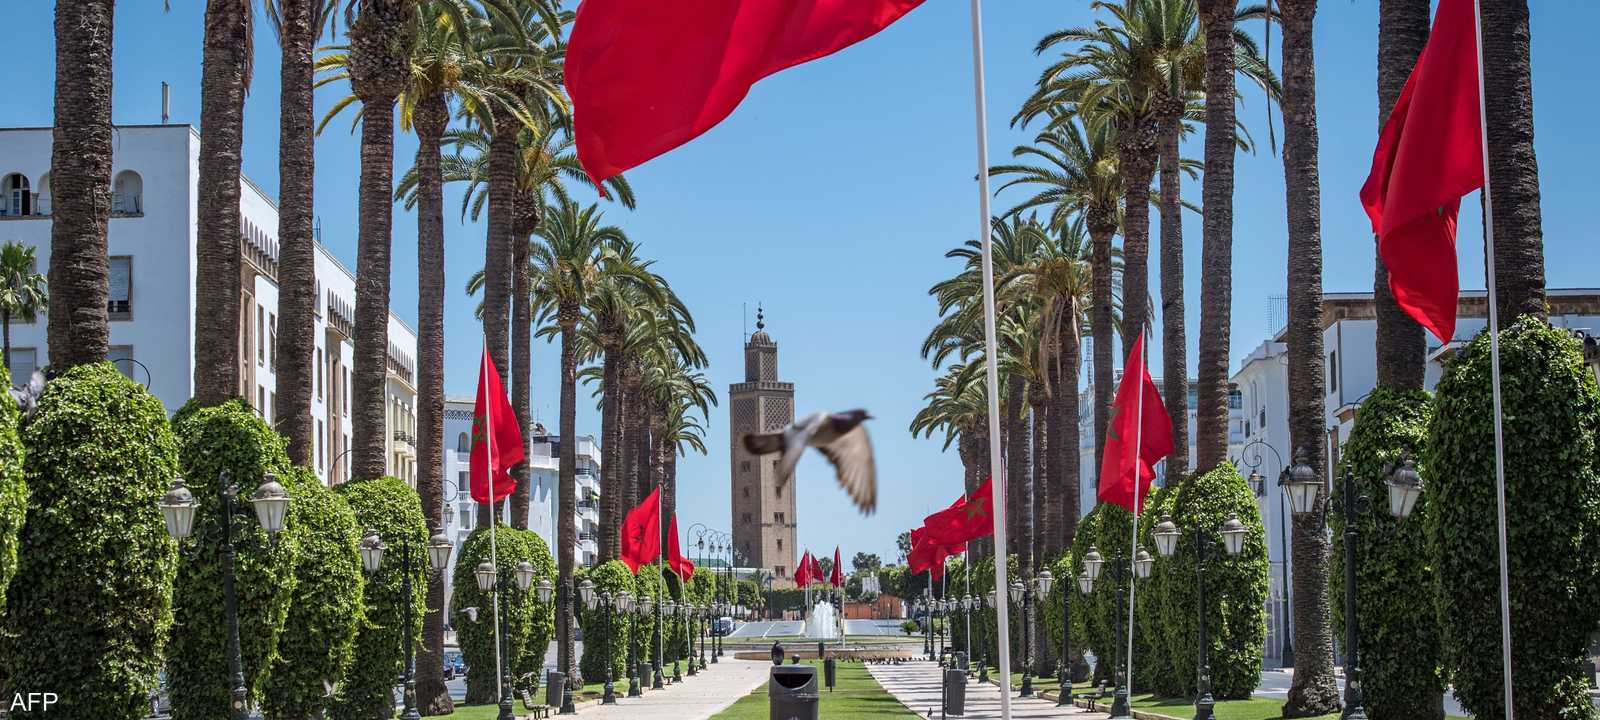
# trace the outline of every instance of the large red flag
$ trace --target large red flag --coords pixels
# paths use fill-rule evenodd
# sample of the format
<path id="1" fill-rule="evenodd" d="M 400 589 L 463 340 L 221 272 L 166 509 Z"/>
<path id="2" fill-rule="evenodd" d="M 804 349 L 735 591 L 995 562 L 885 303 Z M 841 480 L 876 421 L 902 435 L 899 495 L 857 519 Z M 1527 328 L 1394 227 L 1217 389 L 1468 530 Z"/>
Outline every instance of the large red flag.
<path id="1" fill-rule="evenodd" d="M 669 568 L 682 580 L 687 581 L 694 571 L 695 567 L 694 563 L 681 554 L 678 536 L 678 527 L 675 515 L 669 520 L 668 563 Z"/>
<path id="2" fill-rule="evenodd" d="M 515 413 L 506 396 L 500 376 L 485 346 L 480 365 L 480 375 L 472 424 L 469 463 L 469 483 L 471 497 L 478 503 L 498 502 L 515 490 L 516 482 L 507 471 L 525 458 L 525 450 Z M 492 500 L 490 491 L 491 477 L 493 486 Z"/>
<path id="3" fill-rule="evenodd" d="M 875 34 L 921 4 L 923 0 L 699 0 L 672 2 L 661 0 L 585 0 L 579 4 L 565 58 L 565 84 L 573 101 L 576 142 L 582 165 L 596 184 L 692 140 L 726 118 L 759 80 L 790 67 L 834 53 Z"/>
<path id="4" fill-rule="evenodd" d="M 823 583 L 827 582 L 827 576 L 823 571 L 818 556 L 812 555 L 810 560 L 811 564 L 810 578 L 812 583 Z"/>
<path id="5" fill-rule="evenodd" d="M 1400 308 L 1445 343 L 1454 336 L 1459 285 L 1455 239 L 1460 197 L 1484 185 L 1476 30 L 1473 0 L 1441 0 L 1429 39 L 1382 130 L 1369 175 L 1359 195 L 1379 239 L 1379 253 L 1389 273 L 1389 286 Z"/>
<path id="6" fill-rule="evenodd" d="M 965 543 L 954 545 L 943 544 L 929 534 L 926 528 L 917 528 L 912 531 L 912 549 L 907 558 L 908 568 L 913 574 L 931 570 L 934 580 L 943 575 L 945 557 L 966 551 Z"/>
<path id="7" fill-rule="evenodd" d="M 640 567 L 657 559 L 661 552 L 661 525 L 659 495 L 661 488 L 657 487 L 636 507 L 628 512 L 622 528 L 620 558 L 635 574 Z"/>
<path id="8" fill-rule="evenodd" d="M 948 507 L 925 518 L 924 527 L 939 543 L 958 544 L 990 535 L 993 531 L 992 508 L 992 478 L 988 478 L 969 496 L 963 495 Z"/>
<path id="9" fill-rule="evenodd" d="M 811 574 L 811 555 L 807 549 L 803 554 L 796 569 L 795 576 L 795 581 L 798 587 L 804 588 L 816 579 Z"/>
<path id="10" fill-rule="evenodd" d="M 841 588 L 844 584 L 842 569 L 841 554 L 838 546 L 836 546 L 829 582 L 834 588 Z"/>
<path id="11" fill-rule="evenodd" d="M 1148 494 L 1149 485 L 1155 474 L 1153 465 L 1173 452 L 1174 444 L 1170 422 L 1158 389 L 1150 376 L 1143 357 L 1143 334 L 1135 340 L 1124 365 L 1124 373 L 1118 388 L 1104 445 L 1098 499 L 1137 512 Z"/>

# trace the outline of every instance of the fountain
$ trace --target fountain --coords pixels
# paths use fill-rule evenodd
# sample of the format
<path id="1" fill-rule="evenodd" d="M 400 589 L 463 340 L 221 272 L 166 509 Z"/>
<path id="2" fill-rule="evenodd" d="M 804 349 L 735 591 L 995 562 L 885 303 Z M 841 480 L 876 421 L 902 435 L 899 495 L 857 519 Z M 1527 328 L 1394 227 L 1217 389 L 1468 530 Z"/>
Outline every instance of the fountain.
<path id="1" fill-rule="evenodd" d="M 826 602 L 819 602 L 814 607 L 805 621 L 804 628 L 805 637 L 812 639 L 825 640 L 838 639 L 840 635 L 837 613 L 833 605 Z"/>

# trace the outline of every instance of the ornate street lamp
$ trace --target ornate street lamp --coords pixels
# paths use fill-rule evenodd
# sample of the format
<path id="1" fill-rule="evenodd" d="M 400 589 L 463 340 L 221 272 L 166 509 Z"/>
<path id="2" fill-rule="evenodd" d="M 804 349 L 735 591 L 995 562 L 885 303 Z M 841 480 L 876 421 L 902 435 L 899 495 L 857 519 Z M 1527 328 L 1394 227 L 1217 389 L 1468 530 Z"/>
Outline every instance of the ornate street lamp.
<path id="1" fill-rule="evenodd" d="M 1116 633 L 1115 638 L 1117 647 L 1114 656 L 1114 661 L 1116 688 L 1110 712 L 1112 720 L 1122 720 L 1131 717 L 1126 680 L 1126 658 L 1123 652 L 1123 613 L 1117 611 L 1115 622 Z M 1092 593 L 1096 582 L 1106 569 L 1107 561 L 1096 548 L 1092 546 L 1082 559 L 1085 570 L 1079 577 L 1079 590 L 1085 594 Z M 1126 584 L 1130 579 L 1131 573 L 1125 558 L 1114 558 L 1109 562 L 1110 572 L 1108 578 L 1114 582 L 1117 596 L 1116 608 L 1123 607 L 1125 600 Z"/>
<path id="2" fill-rule="evenodd" d="M 1209 661 L 1209 641 L 1205 600 L 1207 551 L 1214 541 L 1202 529 L 1192 534 L 1196 556 L 1196 583 L 1199 649 L 1197 674 L 1199 687 L 1195 707 L 1194 720 L 1211 720 L 1214 716 L 1215 701 L 1212 695 Z M 1227 556 L 1237 556 L 1242 550 L 1247 528 L 1231 513 L 1218 530 Z M 1182 533 L 1167 514 L 1151 533 L 1156 537 L 1158 553 L 1169 558 L 1176 552 Z"/>
<path id="3" fill-rule="evenodd" d="M 1279 650 L 1280 661 L 1284 668 L 1292 666 L 1293 657 L 1291 621 L 1288 610 L 1293 605 L 1290 585 L 1288 540 L 1290 533 L 1288 518 L 1290 514 L 1286 506 L 1288 494 L 1287 479 L 1291 468 L 1284 465 L 1281 454 L 1271 445 L 1259 438 L 1246 444 L 1240 454 L 1251 469 L 1249 479 L 1257 497 L 1264 497 L 1266 492 L 1266 479 L 1258 470 L 1265 460 L 1259 448 L 1264 448 L 1273 454 L 1276 466 L 1280 468 L 1278 502 L 1280 576 L 1284 596 L 1278 607 L 1282 619 L 1281 646 Z M 1244 455 L 1252 447 L 1258 448 L 1254 454 Z"/>
<path id="4" fill-rule="evenodd" d="M 1286 475 L 1281 481 L 1289 494 L 1291 510 L 1295 516 L 1305 516 L 1315 511 L 1318 497 L 1324 487 L 1324 483 L 1316 470 L 1309 465 L 1309 453 L 1302 448 L 1296 452 L 1295 463 L 1290 466 Z"/>
<path id="5" fill-rule="evenodd" d="M 1408 457 L 1404 457 L 1399 467 L 1392 468 L 1386 482 L 1389 492 L 1389 501 L 1390 512 L 1393 517 L 1401 519 L 1409 517 L 1412 513 L 1423 486 L 1422 480 L 1416 470 L 1413 461 Z"/>

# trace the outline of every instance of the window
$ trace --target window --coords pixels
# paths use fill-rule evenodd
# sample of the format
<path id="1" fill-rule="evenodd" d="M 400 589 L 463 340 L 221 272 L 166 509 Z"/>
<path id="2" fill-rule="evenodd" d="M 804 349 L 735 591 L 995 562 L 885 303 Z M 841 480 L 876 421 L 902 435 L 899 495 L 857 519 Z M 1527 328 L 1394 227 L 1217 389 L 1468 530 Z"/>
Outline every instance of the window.
<path id="1" fill-rule="evenodd" d="M 258 305 L 257 310 L 256 344 L 258 365 L 264 364 L 265 360 L 265 346 L 263 339 L 265 336 L 265 311 L 263 306 Z"/>
<path id="2" fill-rule="evenodd" d="M 317 431 L 315 441 L 317 448 L 317 457 L 318 469 L 321 470 L 324 466 L 325 429 L 323 420 L 317 420 Z"/>
<path id="3" fill-rule="evenodd" d="M 268 332 L 267 339 L 268 367 L 275 372 L 276 368 L 276 317 L 275 313 L 268 313 Z"/>
<path id="4" fill-rule="evenodd" d="M 457 492 L 458 496 L 464 494 L 470 494 L 470 471 L 459 471 L 458 475 Z"/>
<path id="5" fill-rule="evenodd" d="M 744 498 L 750 498 L 750 489 L 748 485 L 742 488 Z"/>
<path id="6" fill-rule="evenodd" d="M 786 577 L 786 566 L 775 566 L 774 570 L 777 577 L 782 578 Z"/>
<path id="7" fill-rule="evenodd" d="M 132 345 L 115 345 L 107 347 L 107 359 L 112 362 L 118 370 L 131 379 L 137 380 L 134 374 L 133 349 Z"/>
<path id="8" fill-rule="evenodd" d="M 1197 389 L 1193 387 L 1189 387 L 1187 394 L 1187 408 L 1194 409 L 1198 407 L 1198 396 Z"/>
<path id="9" fill-rule="evenodd" d="M 260 416 L 265 417 L 266 395 L 266 390 L 264 386 L 258 386 L 258 401 L 255 408 Z"/>
<path id="10" fill-rule="evenodd" d="M 466 453 L 470 452 L 470 440 L 467 433 L 463 432 L 458 435 L 456 452 L 461 453 Z"/>
<path id="11" fill-rule="evenodd" d="M 316 377 L 316 392 L 318 401 L 324 398 L 323 392 L 323 369 L 325 360 L 323 349 L 318 348 L 317 352 Z"/>
<path id="12" fill-rule="evenodd" d="M 775 541 L 777 542 L 776 547 L 780 552 L 783 548 L 783 542 L 782 538 L 779 538 Z"/>
<path id="13" fill-rule="evenodd" d="M 774 522 L 779 525 L 783 525 L 785 522 L 785 514 L 781 512 L 774 512 Z"/>
<path id="14" fill-rule="evenodd" d="M 4 177 L 0 184 L 0 216 L 27 216 L 33 214 L 33 198 L 27 178 L 19 173 L 12 173 Z"/>
<path id="15" fill-rule="evenodd" d="M 109 288 L 107 308 L 110 320 L 131 320 L 131 257 L 125 256 L 109 257 Z"/>
<path id="16" fill-rule="evenodd" d="M 752 522 L 751 513 L 743 513 L 741 517 L 741 522 L 745 524 L 749 524 Z"/>
<path id="17" fill-rule="evenodd" d="M 1329 351 L 1328 356 L 1327 368 L 1328 376 L 1328 392 L 1331 394 L 1338 391 L 1338 374 L 1337 351 Z"/>
<path id="18" fill-rule="evenodd" d="M 349 370 L 347 368 L 344 373 L 344 400 L 343 411 L 344 415 L 348 416 L 351 402 L 351 392 L 350 387 L 351 379 Z"/>
<path id="19" fill-rule="evenodd" d="M 30 347 L 26 348 L 14 347 L 10 350 L 9 365 L 12 385 L 25 386 L 30 381 L 32 374 L 37 368 L 37 349 Z"/>
<path id="20" fill-rule="evenodd" d="M 268 409 L 272 419 L 275 423 L 276 415 L 276 395 L 275 391 L 269 392 L 269 405 Z"/>
<path id="21" fill-rule="evenodd" d="M 741 466 L 740 468 L 742 472 L 750 472 L 750 461 L 746 460 L 747 461 L 741 461 Z"/>
<path id="22" fill-rule="evenodd" d="M 1229 408 L 1236 410 L 1243 409 L 1242 393 L 1236 388 L 1231 388 L 1228 396 Z"/>
<path id="23" fill-rule="evenodd" d="M 1259 415 L 1259 419 L 1258 426 L 1264 428 L 1267 422 L 1266 417 L 1266 412 L 1264 406 L 1260 411 Z"/>
<path id="24" fill-rule="evenodd" d="M 125 170 L 116 176 L 113 183 L 112 204 L 111 215 L 142 215 L 142 180 L 138 174 L 130 170 Z"/>

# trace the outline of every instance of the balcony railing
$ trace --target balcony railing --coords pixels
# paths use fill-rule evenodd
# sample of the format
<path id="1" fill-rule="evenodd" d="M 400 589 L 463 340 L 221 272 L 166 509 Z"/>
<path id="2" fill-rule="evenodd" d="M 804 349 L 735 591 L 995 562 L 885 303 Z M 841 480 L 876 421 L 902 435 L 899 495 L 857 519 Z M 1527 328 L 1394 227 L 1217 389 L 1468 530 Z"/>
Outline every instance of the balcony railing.
<path id="1" fill-rule="evenodd" d="M 413 435 L 405 431 L 395 431 L 393 438 L 395 442 L 407 444 L 414 444 L 415 438 Z"/>

